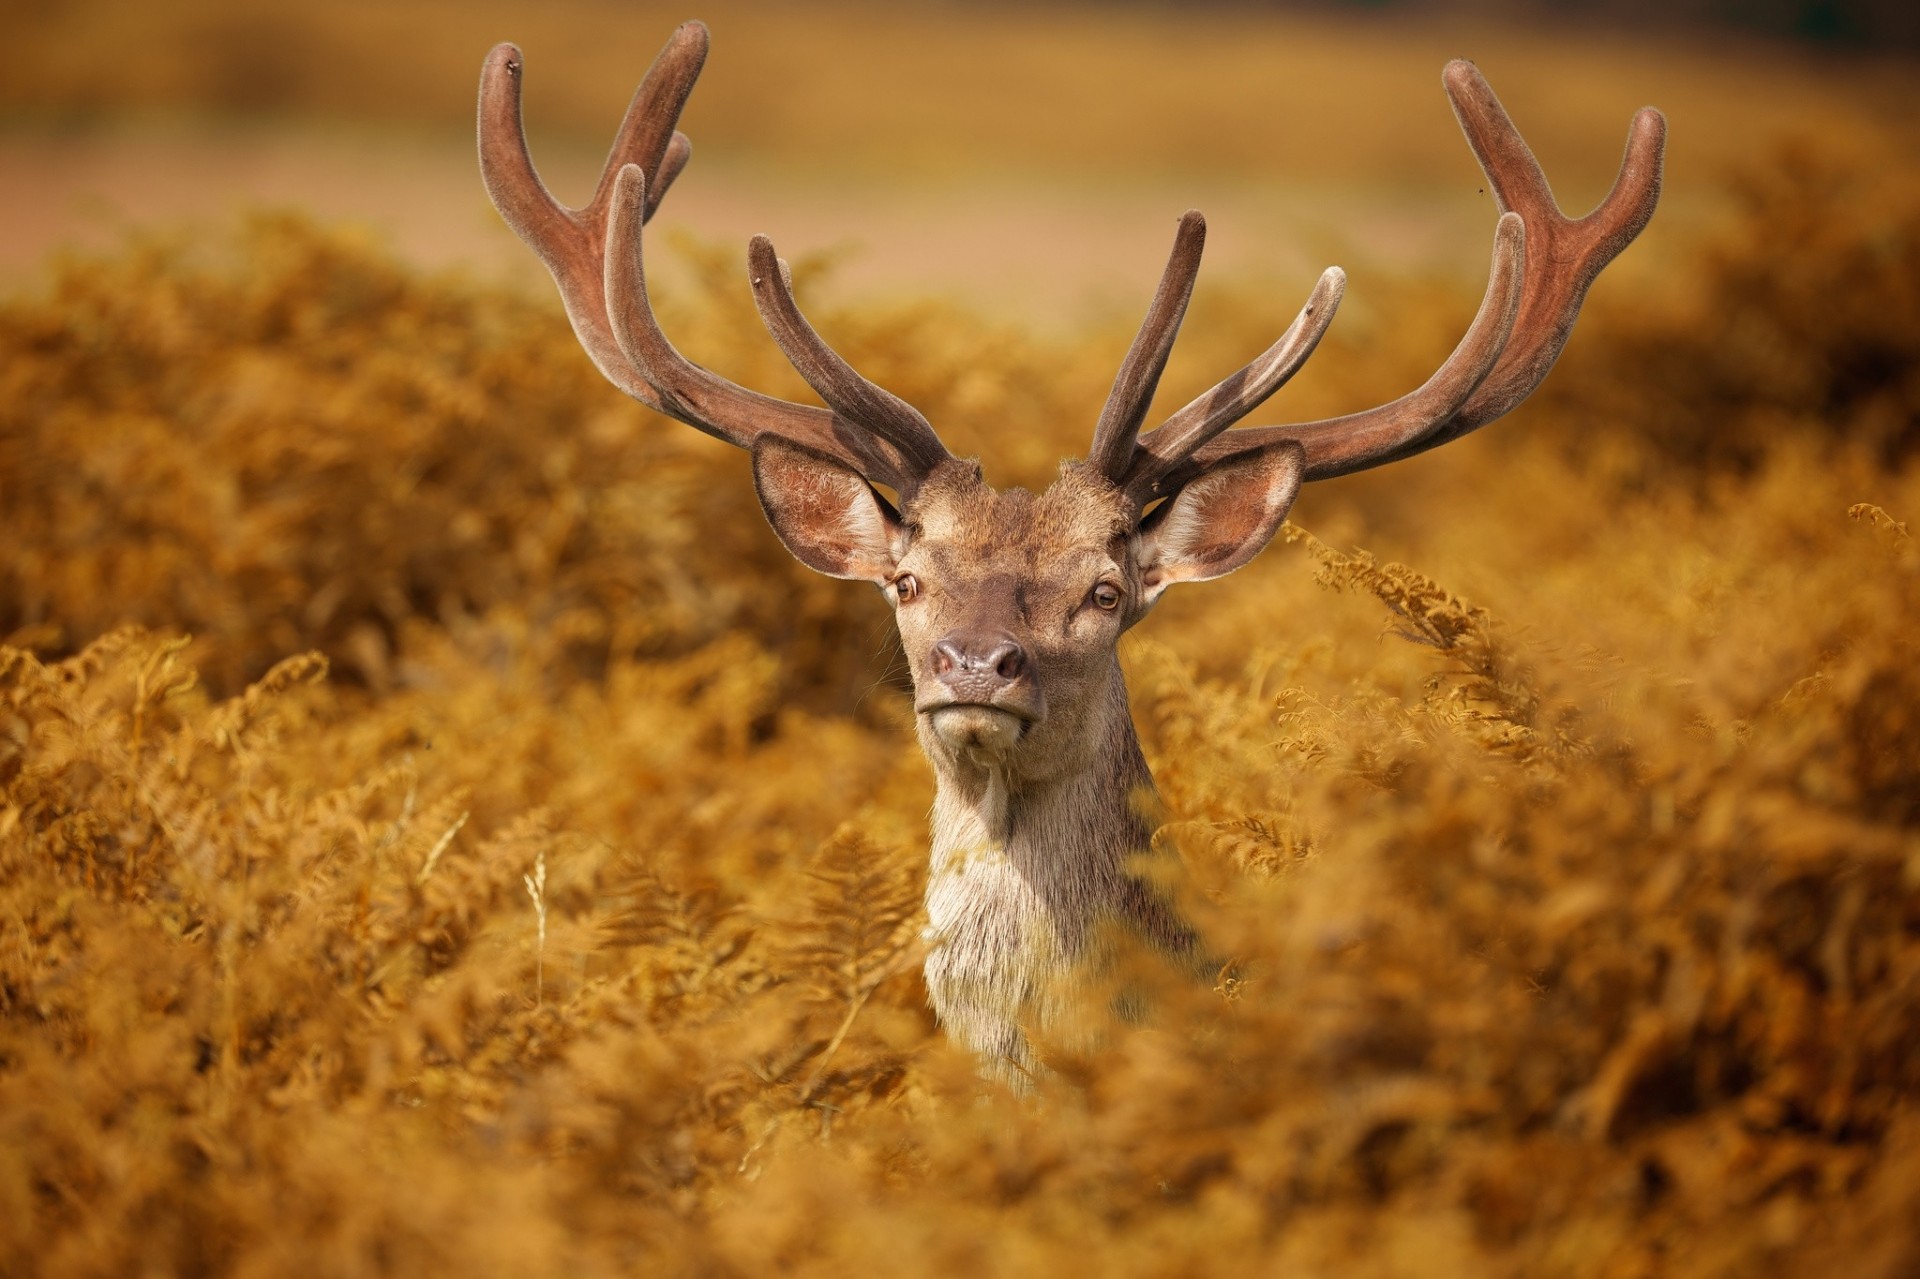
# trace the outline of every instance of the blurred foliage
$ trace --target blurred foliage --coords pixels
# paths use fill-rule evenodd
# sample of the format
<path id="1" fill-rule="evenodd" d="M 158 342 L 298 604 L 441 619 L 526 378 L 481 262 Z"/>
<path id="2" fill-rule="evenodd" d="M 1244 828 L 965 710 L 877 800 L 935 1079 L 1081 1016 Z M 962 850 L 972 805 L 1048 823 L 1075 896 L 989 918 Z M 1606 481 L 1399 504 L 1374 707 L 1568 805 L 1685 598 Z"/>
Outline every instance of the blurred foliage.
<path id="1" fill-rule="evenodd" d="M 224 255 L 179 240 L 148 242 L 119 260 L 67 262 L 46 298 L 0 307 L 0 489 L 12 551 L 0 568 L 0 634 L 25 626 L 90 637 L 120 622 L 183 627 L 206 638 L 201 664 L 219 688 L 236 688 L 291 650 L 319 646 L 376 688 L 392 685 L 394 640 L 408 619 L 427 619 L 485 645 L 508 642 L 479 624 L 502 609 L 549 638 L 566 669 L 597 669 L 611 653 L 674 654 L 743 626 L 781 644 L 796 669 L 796 688 L 841 689 L 866 674 L 882 617 L 847 608 L 844 591 L 797 566 L 766 533 L 741 456 L 690 431 L 668 430 L 607 390 L 549 304 L 413 276 L 382 255 L 285 214 L 256 218 Z M 732 366 L 791 382 L 752 338 L 758 320 L 724 300 L 689 335 L 696 350 L 715 332 Z M 924 377 L 901 382 L 938 404 L 941 392 Z M 717 299 L 731 293 L 708 262 L 707 289 Z M 890 316 L 894 337 L 911 336 L 911 316 Z"/>
<path id="2" fill-rule="evenodd" d="M 765 532 L 739 455 L 633 407 L 597 381 L 553 305 L 404 271 L 352 240 L 272 217 L 225 246 L 154 243 L 61 270 L 0 319 L 0 1065 L 0 1271 L 14 1275 L 222 1274 L 1309 1273 L 1503 1276 L 1913 1273 L 1920 1235 L 1920 552 L 1914 540 L 1913 224 L 1789 166 L 1655 308 L 1604 297 L 1524 424 L 1310 495 L 1288 545 L 1148 622 L 1122 651 L 1190 912 L 1225 963 L 1213 985 L 1162 987 L 1153 1018 L 1068 1054 L 1030 1098 L 998 1096 L 933 1027 L 916 967 L 929 777 L 900 697 L 864 692 L 885 666 L 873 593 L 805 575 Z M 1036 343 L 932 305 L 825 313 L 835 344 L 1011 478 L 1033 483 L 1082 443 L 1125 334 Z M 1334 373 L 1289 400 L 1313 413 L 1417 380 L 1464 322 L 1471 300 L 1412 281 L 1320 354 Z M 747 383 L 796 396 L 730 264 L 662 308 L 689 351 Z M 1203 297 L 1169 399 L 1261 348 L 1285 319 L 1270 302 Z M 1332 546 L 1332 527 L 1387 530 L 1413 568 Z"/>
<path id="3" fill-rule="evenodd" d="M 1554 404 L 1595 424 L 1619 420 L 1643 437 L 1663 462 L 1695 470 L 1755 465 L 1784 432 L 1815 431 L 1869 448 L 1892 466 L 1920 453 L 1920 171 L 1886 157 L 1849 154 L 1847 147 L 1802 138 L 1779 145 L 1770 164 L 1740 173 L 1734 185 L 1739 217 L 1701 247 L 1695 279 L 1678 281 L 1652 301 L 1653 314 L 1609 313 L 1580 339 L 1603 347 L 1582 366 L 1598 375 L 1557 379 L 1547 389 Z"/>
<path id="4" fill-rule="evenodd" d="M 675 23 L 698 16 L 714 30 L 714 53 L 685 119 L 700 153 L 785 169 L 791 181 L 946 176 L 973 188 L 982 173 L 1096 176 L 1134 186 L 1167 172 L 1316 187 L 1343 183 L 1471 190 L 1477 182 L 1439 92 L 1436 71 L 1449 57 L 1472 56 L 1486 68 L 1549 170 L 1581 207 L 1602 195 L 1632 106 L 1655 101 L 1675 119 L 1674 156 L 1697 174 L 1750 159 L 1785 127 L 1920 141 L 1920 109 L 1907 63 L 1866 55 L 1838 65 L 1771 47 L 1659 38 L 1628 12 L 1570 31 L 1566 3 L 1417 4 L 1373 14 L 1255 3 L 965 4 L 943 2 L 708 0 L 697 6 L 651 0 L 335 0 L 262 5 L 246 0 L 37 0 L 8 13 L 12 72 L 0 82 L 0 119 L 83 129 L 170 115 L 254 127 L 296 117 L 467 133 L 480 58 L 498 40 L 514 40 L 527 52 L 527 117 L 545 165 L 557 162 L 561 137 L 584 138 L 595 161 L 639 74 Z"/>

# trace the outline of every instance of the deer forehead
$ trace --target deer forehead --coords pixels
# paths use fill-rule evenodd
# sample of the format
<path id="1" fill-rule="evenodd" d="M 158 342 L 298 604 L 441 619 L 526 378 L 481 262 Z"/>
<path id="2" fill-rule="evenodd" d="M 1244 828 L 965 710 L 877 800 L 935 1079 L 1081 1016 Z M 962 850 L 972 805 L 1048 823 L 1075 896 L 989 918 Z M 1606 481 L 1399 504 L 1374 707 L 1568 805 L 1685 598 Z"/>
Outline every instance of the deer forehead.
<path id="1" fill-rule="evenodd" d="M 1002 572 L 1016 563 L 1038 568 L 1087 555 L 1108 555 L 1133 527 L 1132 511 L 1120 490 L 1078 464 L 1069 464 L 1055 483 L 1038 495 L 1019 488 L 997 491 L 972 474 L 940 477 L 917 494 L 905 514 L 914 531 L 913 546 L 937 553 L 939 560 L 956 565 L 997 565 Z"/>

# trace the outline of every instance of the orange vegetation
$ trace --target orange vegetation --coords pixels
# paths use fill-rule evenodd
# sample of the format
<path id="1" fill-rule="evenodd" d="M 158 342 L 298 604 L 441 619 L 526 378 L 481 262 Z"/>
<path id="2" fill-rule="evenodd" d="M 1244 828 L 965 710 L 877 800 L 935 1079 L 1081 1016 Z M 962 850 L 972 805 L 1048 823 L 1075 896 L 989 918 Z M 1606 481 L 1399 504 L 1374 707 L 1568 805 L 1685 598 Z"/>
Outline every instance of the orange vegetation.
<path id="1" fill-rule="evenodd" d="M 48 292 L 0 308 L 0 1267 L 8 1275 L 1013 1273 L 1575 1275 L 1913 1274 L 1920 1253 L 1920 557 L 1916 444 L 1920 203 L 1853 173 L 1854 197 L 1803 158 L 1753 186 L 1749 213 L 1652 300 L 1601 290 L 1563 368 L 1515 419 L 1440 453 L 1308 492 L 1287 540 L 1231 581 L 1171 599 L 1122 652 L 1191 912 L 1220 964 L 1214 983 L 1159 988 L 1152 1011 L 1016 1098 L 994 1092 L 932 1026 L 917 973 L 928 776 L 889 668 L 881 601 L 792 565 L 755 511 L 742 457 L 619 399 L 580 358 L 555 305 L 407 272 L 350 240 L 281 218 L 216 247 L 153 243 L 59 269 Z M 1083 440 L 1111 370 L 1112 334 L 1042 344 L 928 306 L 827 312 L 820 323 L 856 364 L 918 405 L 1002 480 L 1036 481 Z M 1465 319 L 1469 298 L 1403 283 L 1390 336 L 1360 319 L 1286 411 L 1338 410 L 1417 379 Z M 665 308 L 694 351 L 745 383 L 795 395 L 729 266 Z M 1294 300 L 1203 294 L 1168 402 L 1265 345 Z"/>

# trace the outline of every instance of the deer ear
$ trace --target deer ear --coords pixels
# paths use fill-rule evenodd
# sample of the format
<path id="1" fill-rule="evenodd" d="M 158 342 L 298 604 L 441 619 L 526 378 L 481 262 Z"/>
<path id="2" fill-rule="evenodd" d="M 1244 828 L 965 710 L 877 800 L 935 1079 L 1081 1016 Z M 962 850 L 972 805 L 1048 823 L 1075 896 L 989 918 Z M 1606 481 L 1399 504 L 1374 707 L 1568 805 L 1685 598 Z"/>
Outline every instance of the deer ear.
<path id="1" fill-rule="evenodd" d="M 839 462 L 795 443 L 764 435 L 752 448 L 753 474 L 758 497 L 771 526 L 790 552 L 809 567 L 829 576 L 873 581 L 883 585 L 891 579 L 899 552 L 901 525 L 892 507 L 861 475 Z"/>
<path id="2" fill-rule="evenodd" d="M 1305 470 L 1305 450 L 1295 441 L 1277 442 L 1224 460 L 1190 482 L 1143 521 L 1135 547 L 1148 605 L 1174 582 L 1216 579 L 1242 566 L 1269 543 L 1296 498 Z"/>

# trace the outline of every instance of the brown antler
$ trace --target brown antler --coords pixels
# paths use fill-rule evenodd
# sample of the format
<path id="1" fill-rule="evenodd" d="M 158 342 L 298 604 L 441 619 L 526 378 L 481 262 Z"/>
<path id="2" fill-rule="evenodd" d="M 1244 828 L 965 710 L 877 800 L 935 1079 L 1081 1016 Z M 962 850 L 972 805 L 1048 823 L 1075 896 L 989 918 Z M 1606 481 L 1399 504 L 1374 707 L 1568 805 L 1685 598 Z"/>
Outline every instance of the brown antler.
<path id="1" fill-rule="evenodd" d="M 656 410 L 745 449 L 767 434 L 802 444 L 844 462 L 867 477 L 910 495 L 933 468 L 950 457 L 923 416 L 854 372 L 801 318 L 770 245 L 756 240 L 752 255 L 757 299 L 778 341 L 830 409 L 790 403 L 739 387 L 681 356 L 659 327 L 647 294 L 641 231 L 691 154 L 690 142 L 674 128 L 705 60 L 709 36 L 703 24 L 690 20 L 675 31 L 635 92 L 591 201 L 577 211 L 558 204 L 538 177 L 528 152 L 521 115 L 522 55 L 511 43 L 494 47 L 483 65 L 479 106 L 479 152 L 484 184 L 506 223 L 539 255 L 558 284 L 568 316 L 583 347 L 609 382 Z"/>
<path id="2" fill-rule="evenodd" d="M 1117 483 L 1129 485 L 1139 464 L 1136 454 L 1137 435 L 1168 359 L 1197 276 L 1205 235 L 1204 217 L 1191 210 L 1182 216 L 1170 258 L 1145 320 L 1121 368 L 1101 416 L 1087 462 Z M 1333 317 L 1344 290 L 1345 274 L 1338 267 L 1326 269 L 1292 326 L 1265 353 L 1178 411 L 1149 437 L 1160 442 L 1162 454 L 1182 457 L 1260 405 L 1290 379 L 1312 353 Z"/>
<path id="3" fill-rule="evenodd" d="M 789 265 L 778 257 L 770 240 L 763 235 L 752 238 L 748 254 L 756 305 L 772 336 L 802 377 L 830 407 L 848 419 L 866 424 L 899 450 L 903 458 L 924 475 L 951 457 L 926 418 L 903 400 L 862 377 L 822 339 L 801 314 L 792 294 Z"/>
<path id="4" fill-rule="evenodd" d="M 1119 479 L 1130 462 L 1139 431 L 1169 357 L 1195 283 L 1204 246 L 1206 227 L 1203 215 L 1191 209 L 1180 218 L 1174 245 L 1147 315 L 1121 367 L 1099 419 L 1087 461 L 1109 477 Z"/>
<path id="5" fill-rule="evenodd" d="M 1098 432 L 1094 453 L 1107 473 L 1142 504 L 1174 491 L 1215 464 L 1280 441 L 1295 440 L 1306 450 L 1306 479 L 1321 479 L 1375 466 L 1445 443 L 1505 414 L 1535 389 L 1557 359 L 1594 277 L 1647 225 L 1659 196 L 1666 121 L 1656 109 L 1644 108 L 1634 118 L 1621 171 L 1609 196 L 1587 217 L 1571 221 L 1560 212 L 1537 161 L 1476 67 L 1460 59 L 1446 67 L 1442 80 L 1458 118 L 1502 208 L 1487 291 L 1475 320 L 1452 355 L 1421 388 L 1388 404 L 1339 418 L 1293 425 L 1226 431 L 1285 381 L 1314 348 L 1339 299 L 1343 279 L 1336 270 L 1327 272 L 1292 328 L 1273 349 L 1141 437 L 1130 452 Z M 1144 349 L 1169 344 L 1183 307 L 1165 310 L 1158 295 L 1128 364 Z M 1137 427 L 1165 356 L 1162 349 L 1131 420 Z M 1116 414 L 1111 399 L 1101 425 Z"/>

